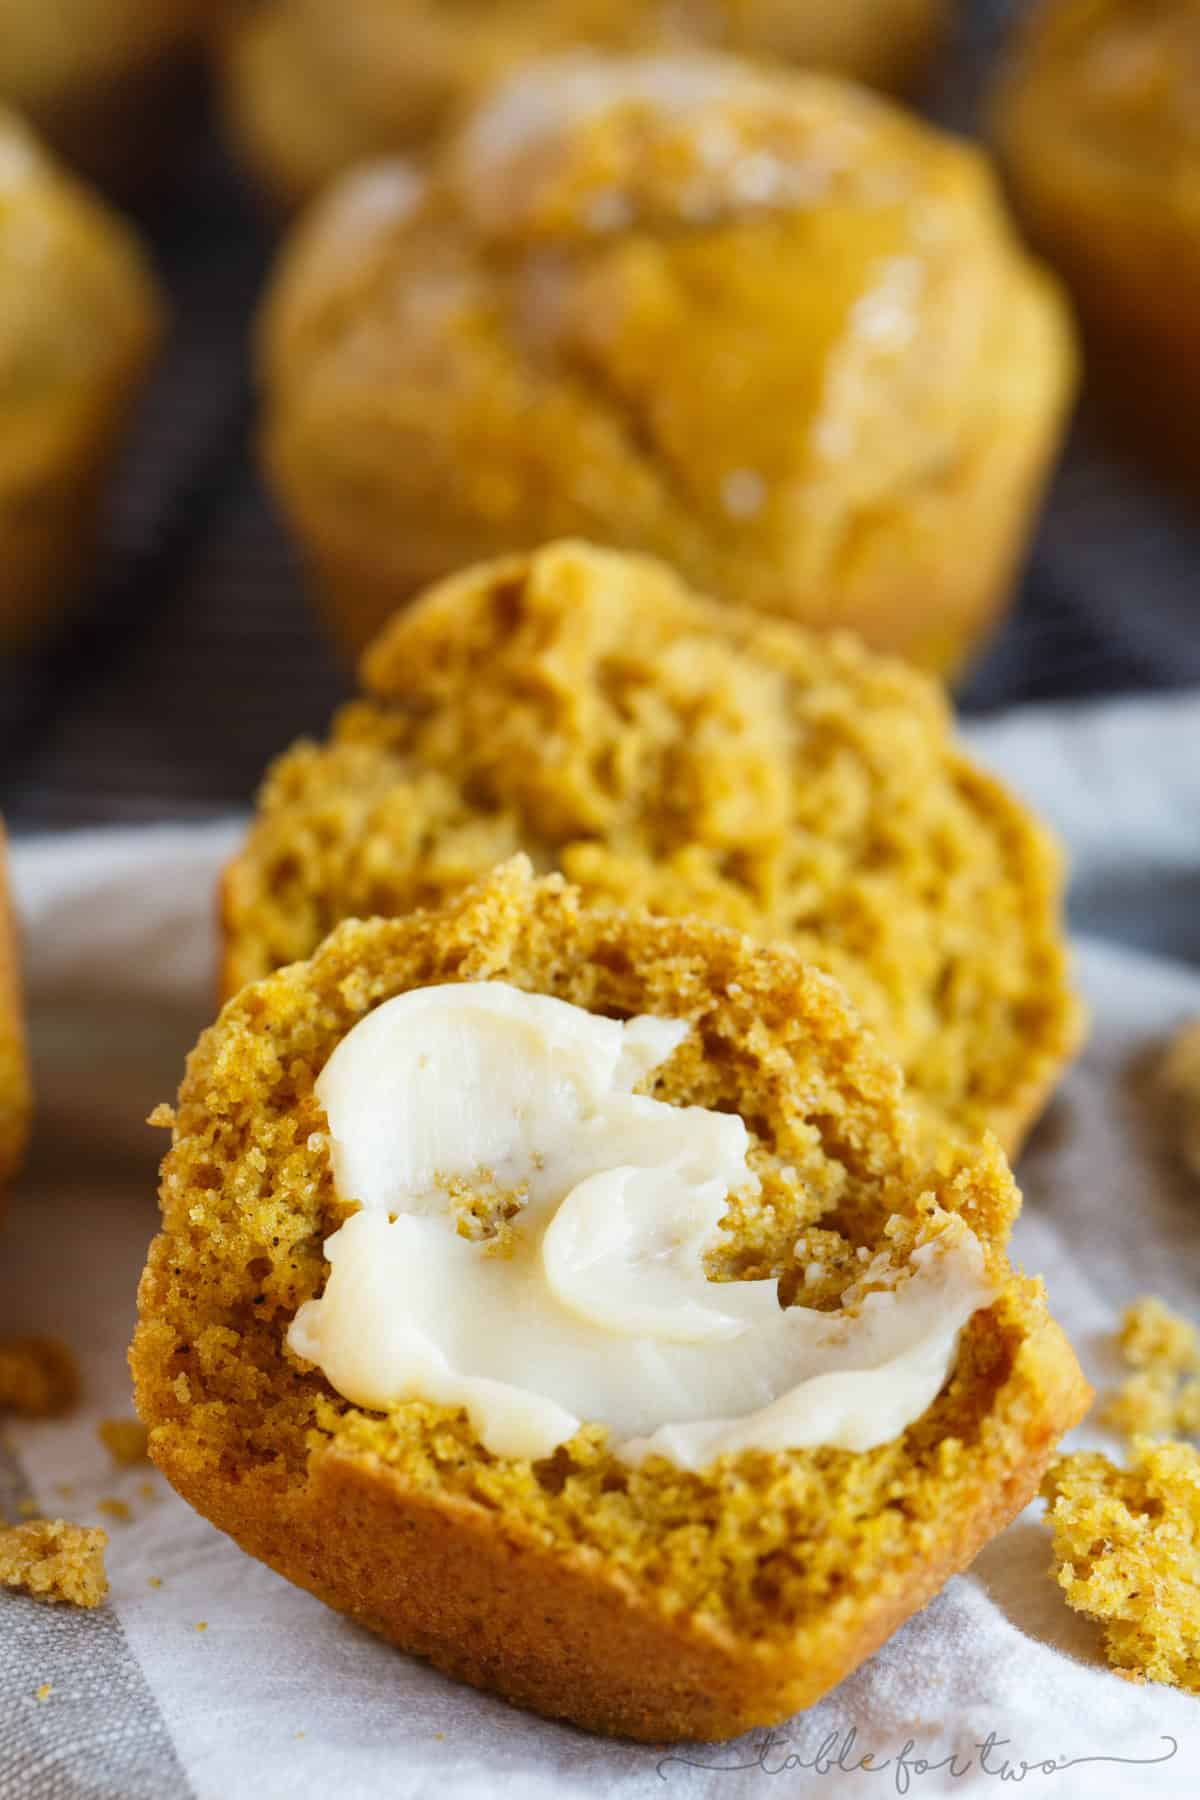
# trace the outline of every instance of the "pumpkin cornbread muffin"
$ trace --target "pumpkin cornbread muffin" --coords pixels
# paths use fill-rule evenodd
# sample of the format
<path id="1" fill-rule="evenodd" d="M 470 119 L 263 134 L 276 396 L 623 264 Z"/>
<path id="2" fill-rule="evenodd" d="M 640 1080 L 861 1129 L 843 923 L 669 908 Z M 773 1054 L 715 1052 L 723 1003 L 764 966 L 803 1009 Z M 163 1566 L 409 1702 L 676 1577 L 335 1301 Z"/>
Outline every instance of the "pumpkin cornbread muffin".
<path id="1" fill-rule="evenodd" d="M 266 464 L 337 633 L 357 648 L 423 584 L 471 561 L 569 534 L 664 555 L 689 579 L 728 603 L 824 626 L 850 625 L 869 641 L 943 673 L 957 670 L 1004 607 L 1073 384 L 1072 330 L 1055 288 L 1018 248 L 982 155 L 861 90 L 826 77 L 765 72 L 725 58 L 575 58 L 542 62 L 495 91 L 444 149 L 426 182 L 393 163 L 354 172 L 321 201 L 285 254 L 263 324 Z"/>
<path id="2" fill-rule="evenodd" d="M 102 184 L 141 188 L 157 174 L 185 108 L 181 104 L 194 83 L 203 28 L 212 24 L 212 0 L 5 0 L 0 10 L 0 100 L 21 110 L 62 155 Z"/>
<path id="3" fill-rule="evenodd" d="M 1080 1013 L 1068 984 L 1057 851 L 1031 816 L 957 748 L 941 690 L 903 665 L 871 655 L 850 638 L 820 635 L 698 599 L 661 563 L 567 543 L 464 572 L 398 616 L 361 664 L 366 697 L 338 715 L 328 745 L 298 744 L 268 774 L 250 836 L 224 878 L 225 992 L 310 952 L 340 918 L 404 912 L 445 898 L 518 849 L 542 869 L 560 868 L 592 901 L 714 919 L 795 948 L 841 981 L 904 1073 L 935 1134 L 975 1136 L 988 1127 L 1015 1150 L 1079 1039 Z"/>
<path id="4" fill-rule="evenodd" d="M 190 1056 L 162 1178 L 163 1227 L 143 1277 L 131 1367 L 154 1462 L 198 1510 L 278 1571 L 440 1669 L 554 1717 L 637 1738 L 723 1738 L 811 1703 L 875 1648 L 1030 1498 L 1053 1442 L 1084 1408 L 1087 1387 L 1036 1282 L 1012 1274 L 1002 1248 L 1020 1199 L 994 1142 L 969 1155 L 947 1148 L 927 1175 L 898 1073 L 862 1031 L 837 985 L 786 950 L 763 949 L 723 927 L 587 908 L 559 876 L 533 881 L 520 858 L 441 910 L 341 925 L 311 959 L 244 988 Z M 393 1197 L 384 1213 L 354 1206 L 337 1174 L 363 1146 L 332 1119 L 334 1066 L 359 1034 L 396 1020 L 396 1008 L 498 995 L 608 1031 L 666 1032 L 672 1046 L 623 1103 L 647 1131 L 700 1124 L 743 1134 L 746 1183 L 722 1190 L 702 1288 L 714 1304 L 736 1309 L 743 1284 L 778 1282 L 770 1312 L 853 1327 L 871 1305 L 901 1303 L 923 1257 L 971 1238 L 984 1284 L 931 1387 L 934 1399 L 895 1437 L 865 1449 L 746 1449 L 688 1468 L 667 1450 L 640 1456 L 584 1416 L 548 1456 L 515 1456 L 483 1448 L 474 1408 L 418 1397 L 377 1410 L 353 1404 L 294 1346 L 317 1296 L 327 1308 L 355 1227 L 441 1229 Z M 506 1191 L 500 1165 L 459 1181 L 429 1148 L 450 1242 L 476 1279 L 519 1267 L 528 1188 Z M 473 1131 L 495 1084 L 469 1069 L 469 1038 L 454 1039 L 446 1092 L 431 1091 L 434 1131 Z M 368 1131 L 390 1164 L 405 1101 Z M 437 1313 L 451 1331 L 476 1323 L 449 1295 Z M 405 1307 L 393 1306 L 385 1336 L 394 1349 L 410 1329 Z M 507 1357 L 527 1318 L 516 1305 L 501 1330 Z M 871 1391 L 884 1397 L 891 1365 L 871 1363 Z M 605 1288 L 600 1264 L 588 1260 L 587 1302 Z M 482 1388 L 499 1389 L 508 1377 L 488 1359 Z M 654 1378 L 654 1339 L 644 1338 L 644 1380 Z M 535 1088 L 519 1118 L 535 1117 L 545 1097 Z M 431 1035 L 416 1042 L 423 1059 L 440 1054 Z M 496 1075 L 520 1083 L 521 1057 Z M 578 1124 L 576 1151 L 596 1121 Z"/>
<path id="5" fill-rule="evenodd" d="M 895 90 L 908 89 L 922 77 L 946 26 L 945 0 L 848 0 L 834 9 L 818 0 L 707 0 L 703 6 L 676 6 L 650 0 L 470 0 L 448 8 L 442 0 L 262 0 L 233 12 L 226 40 L 226 98 L 232 133 L 251 164 L 278 198 L 294 202 L 361 157 L 424 148 L 490 82 L 543 55 L 586 46 L 611 51 L 652 51 L 704 46 L 789 60 Z"/>
<path id="6" fill-rule="evenodd" d="M 1200 1692 L 1200 1452 L 1187 1444 L 1143 1442 L 1136 1444 L 1131 1468 L 1122 1471 L 1099 1453 L 1077 1453 L 1060 1459 L 1048 1470 L 1043 1487 L 1054 1544 L 1053 1573 L 1072 1608 L 1101 1622 L 1105 1657 L 1118 1674 L 1135 1681 L 1148 1679 Z"/>
<path id="7" fill-rule="evenodd" d="M 1200 479 L 1200 83 L 1200 7 L 1195 0 L 1045 0 L 1030 13 L 995 102 L 996 134 L 1019 207 L 1037 243 L 1065 276 L 1080 310 L 1098 393 L 1154 461 Z"/>
<path id="8" fill-rule="evenodd" d="M 0 821 L 0 1207 L 2 1211 L 5 1185 L 19 1164 L 28 1134 L 31 1106 L 31 1092 L 25 1042 L 18 951 L 13 914 L 8 892 L 6 836 Z"/>
<path id="9" fill-rule="evenodd" d="M 22 123 L 0 106 L 0 517 L 0 653 L 26 643 L 43 631 L 92 563 L 104 485 L 164 327 L 157 285 L 136 240 L 125 224 L 46 156 Z"/>

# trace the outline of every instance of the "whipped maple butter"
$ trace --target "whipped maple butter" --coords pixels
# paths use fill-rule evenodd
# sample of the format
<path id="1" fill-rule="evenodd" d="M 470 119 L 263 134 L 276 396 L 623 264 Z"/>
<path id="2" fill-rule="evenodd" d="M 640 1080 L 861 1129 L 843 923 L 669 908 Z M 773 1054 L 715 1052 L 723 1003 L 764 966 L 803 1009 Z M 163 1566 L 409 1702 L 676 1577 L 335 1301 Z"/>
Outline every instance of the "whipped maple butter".
<path id="1" fill-rule="evenodd" d="M 688 1036 L 686 1024 L 646 1016 L 623 1023 L 499 983 L 451 984 L 404 993 L 368 1014 L 339 1044 L 316 1085 L 329 1125 L 334 1182 L 341 1197 L 362 1207 L 325 1245 L 330 1271 L 323 1295 L 299 1308 L 287 1342 L 353 1404 L 381 1411 L 414 1398 L 465 1409 L 484 1447 L 502 1457 L 544 1458 L 588 1421 L 608 1426 L 616 1454 L 632 1464 L 655 1452 L 690 1470 L 740 1450 L 829 1446 L 860 1451 L 896 1437 L 931 1404 L 950 1371 L 962 1325 L 992 1298 L 978 1240 L 958 1219 L 914 1253 L 895 1284 L 867 1294 L 851 1313 L 780 1307 L 776 1281 L 711 1282 L 703 1267 L 732 1193 L 756 1190 L 746 1127 L 738 1116 L 666 1104 L 633 1092 Z M 508 1222 L 499 1238 L 480 1242 L 462 1229 L 462 1193 L 491 1198 Z"/>

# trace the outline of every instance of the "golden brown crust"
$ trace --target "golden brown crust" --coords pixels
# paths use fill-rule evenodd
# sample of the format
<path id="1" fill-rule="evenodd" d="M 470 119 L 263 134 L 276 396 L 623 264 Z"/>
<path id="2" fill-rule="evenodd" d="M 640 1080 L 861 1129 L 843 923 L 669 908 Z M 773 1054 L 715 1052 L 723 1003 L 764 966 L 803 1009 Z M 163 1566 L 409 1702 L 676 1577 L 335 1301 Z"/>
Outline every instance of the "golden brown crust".
<path id="1" fill-rule="evenodd" d="M 464 572 L 397 617 L 362 662 L 368 698 L 343 712 L 326 747 L 300 744 L 269 774 L 251 835 L 223 881 L 226 992 L 308 954 L 340 918 L 398 913 L 448 897 L 514 851 L 526 850 L 539 868 L 560 867 L 594 903 L 704 916 L 795 947 L 842 982 L 937 1124 L 963 1136 L 991 1129 L 1015 1151 L 1080 1038 L 1080 1012 L 1069 988 L 1057 851 L 1033 818 L 955 745 L 948 708 L 934 684 L 853 644 L 700 601 L 659 563 L 563 544 Z"/>
<path id="2" fill-rule="evenodd" d="M 1200 251 L 1194 200 L 1200 181 L 1200 108 L 1197 84 L 1200 20 L 1194 0 L 1041 0 L 1023 23 L 995 99 L 995 134 L 1023 217 L 1043 253 L 1060 269 L 1072 291 L 1084 328 L 1095 392 L 1126 440 L 1165 472 L 1186 478 L 1193 489 L 1200 476 Z"/>
<path id="3" fill-rule="evenodd" d="M 25 1035 L 16 926 L 8 890 L 6 844 L 3 825 L 0 821 L 0 1209 L 3 1205 L 4 1186 L 19 1165 L 28 1136 L 32 1101 Z"/>
<path id="4" fill-rule="evenodd" d="M 95 557 L 101 502 L 112 464 L 163 332 L 163 312 L 157 286 L 137 240 L 124 223 L 44 153 L 17 118 L 0 105 L 0 278 L 6 299 L 0 325 L 0 651 L 26 644 L 42 634 L 88 572 Z"/>
<path id="5" fill-rule="evenodd" d="M 539 56 L 585 45 L 621 52 L 706 47 L 773 57 L 839 73 L 891 91 L 905 91 L 922 80 L 947 22 L 945 0 L 844 0 L 835 8 L 819 0 L 718 0 L 694 9 L 664 7 L 655 0 L 530 0 L 481 0 L 447 9 L 441 0 L 269 0 L 234 11 L 224 43 L 225 99 L 230 131 L 240 150 L 277 200 L 292 204 L 355 161 L 374 155 L 425 149 L 488 83 Z"/>
<path id="6" fill-rule="evenodd" d="M 195 1507 L 256 1557 L 385 1638 L 455 1677 L 528 1708 L 603 1733 L 648 1741 L 729 1738 L 755 1726 L 772 1724 L 817 1701 L 922 1607 L 1033 1499 L 1053 1446 L 1084 1412 L 1090 1396 L 1066 1341 L 1040 1305 L 1032 1307 L 1023 1355 L 1037 1378 L 1014 1374 L 995 1400 L 997 1412 L 1028 1406 L 1028 1420 L 1004 1462 L 965 1476 L 927 1554 L 892 1581 L 882 1577 L 854 1611 L 845 1608 L 781 1643 L 748 1640 L 687 1613 L 669 1617 L 592 1553 L 552 1554 L 516 1520 L 499 1525 L 491 1508 L 457 1497 L 430 1496 L 373 1457 L 329 1451 L 315 1456 L 305 1488 L 284 1493 L 254 1476 L 234 1486 L 216 1474 L 201 1479 L 165 1445 L 155 1453 L 161 1470 Z"/>
<path id="7" fill-rule="evenodd" d="M 1053 1441 L 1083 1411 L 1088 1390 L 1036 1284 L 1011 1275 L 1002 1249 L 1019 1198 L 995 1145 L 969 1155 L 948 1146 L 929 1175 L 896 1072 L 862 1033 L 836 985 L 787 954 L 708 925 L 587 909 L 557 877 L 535 884 L 514 864 L 440 912 L 342 926 L 314 957 L 238 994 L 195 1050 L 182 1091 L 162 1183 L 163 1225 L 142 1280 L 131 1368 L 153 1459 L 184 1496 L 255 1555 L 402 1646 L 522 1704 L 601 1730 L 645 1738 L 726 1735 L 777 1718 L 823 1693 L 934 1590 L 1033 1493 Z M 281 1346 L 290 1317 L 324 1280 L 323 1237 L 338 1216 L 313 1080 L 352 1022 L 392 993 L 437 981 L 502 979 L 619 1016 L 646 1010 L 689 1020 L 693 1032 L 655 1079 L 660 1099 L 733 1108 L 750 1122 L 762 1198 L 733 1204 L 718 1268 L 730 1274 L 795 1274 L 798 1241 L 820 1236 L 833 1264 L 861 1268 L 856 1247 L 911 1244 L 955 1211 L 980 1235 L 999 1293 L 965 1331 L 953 1375 L 937 1401 L 899 1440 L 859 1456 L 827 1450 L 733 1457 L 696 1476 L 655 1459 L 633 1472 L 615 1460 L 599 1427 L 587 1427 L 544 1464 L 489 1458 L 457 1412 L 413 1402 L 384 1417 L 354 1410 Z"/>
<path id="8" fill-rule="evenodd" d="M 1054 283 L 1027 259 L 1009 224 L 989 165 L 978 152 L 866 93 L 830 79 L 702 58 L 546 62 L 499 91 L 449 140 L 417 192 L 394 163 L 362 168 L 324 195 L 285 253 L 263 317 L 264 455 L 269 475 L 299 535 L 333 630 L 355 650 L 422 586 L 467 563 L 569 535 L 659 555 L 719 600 L 821 627 L 843 626 L 940 674 L 957 672 L 1005 606 L 1074 383 L 1073 331 Z"/>

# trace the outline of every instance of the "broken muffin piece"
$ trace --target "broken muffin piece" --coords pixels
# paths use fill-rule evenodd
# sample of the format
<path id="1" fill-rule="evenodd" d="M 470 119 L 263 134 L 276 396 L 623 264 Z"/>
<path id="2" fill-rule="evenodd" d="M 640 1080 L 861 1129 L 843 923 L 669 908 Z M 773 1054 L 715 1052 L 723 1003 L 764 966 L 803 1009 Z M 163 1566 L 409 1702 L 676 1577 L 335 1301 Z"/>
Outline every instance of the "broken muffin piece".
<path id="1" fill-rule="evenodd" d="M 0 1585 L 50 1603 L 63 1603 L 86 1609 L 97 1607 L 109 1591 L 103 1556 L 108 1541 L 105 1531 L 56 1520 L 39 1519 L 8 1527 L 0 1526 Z"/>
<path id="2" fill-rule="evenodd" d="M 1176 1442 L 1154 1443 L 1136 1442 L 1130 1468 L 1121 1470 L 1100 1453 L 1082 1452 L 1061 1458 L 1048 1470 L 1042 1489 L 1054 1542 L 1053 1574 L 1072 1608 L 1100 1622 L 1105 1656 L 1116 1672 L 1131 1680 L 1154 1680 L 1200 1693 L 1200 1453 L 1192 1446 Z"/>

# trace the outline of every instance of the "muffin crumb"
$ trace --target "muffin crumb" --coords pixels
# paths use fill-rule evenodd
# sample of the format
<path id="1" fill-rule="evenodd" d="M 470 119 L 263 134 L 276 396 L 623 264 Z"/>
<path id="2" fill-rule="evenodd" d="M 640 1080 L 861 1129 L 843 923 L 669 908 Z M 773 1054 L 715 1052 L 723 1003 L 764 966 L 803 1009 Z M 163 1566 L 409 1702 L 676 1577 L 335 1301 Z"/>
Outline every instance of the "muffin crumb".
<path id="1" fill-rule="evenodd" d="M 51 1603 L 64 1603 L 86 1609 L 97 1607 L 109 1591 L 103 1560 L 108 1535 L 101 1529 L 81 1526 L 64 1521 L 40 1520 L 0 1529 L 0 1585 Z"/>
<path id="2" fill-rule="evenodd" d="M 148 1431 L 136 1418 L 111 1418 L 103 1420 L 98 1428 L 98 1437 L 110 1454 L 114 1462 L 123 1467 L 131 1467 L 148 1462 Z"/>
<path id="3" fill-rule="evenodd" d="M 74 1354 L 66 1344 L 55 1338 L 16 1337 L 0 1339 L 0 1411 L 7 1410 L 28 1418 L 57 1416 L 70 1410 L 78 1399 L 80 1386 L 78 1367 Z"/>
<path id="4" fill-rule="evenodd" d="M 1054 1462 L 1041 1485 L 1053 1538 L 1052 1574 L 1066 1595 L 1068 1606 L 1100 1622 L 1105 1656 L 1117 1673 L 1132 1681 L 1152 1680 L 1200 1693 L 1200 1453 L 1189 1444 L 1135 1442 L 1131 1466 L 1123 1471 L 1100 1453 L 1082 1452 Z"/>
<path id="5" fill-rule="evenodd" d="M 1125 1310 L 1117 1342 L 1124 1361 L 1134 1372 L 1108 1400 L 1102 1414 L 1102 1421 L 1128 1439 L 1190 1435 L 1200 1430 L 1200 1330 L 1155 1296 L 1141 1296 Z"/>
<path id="6" fill-rule="evenodd" d="M 1174 1132 L 1183 1161 L 1192 1174 L 1200 1179 L 1200 1018 L 1192 1020 L 1175 1035 L 1162 1058 L 1159 1070 L 1159 1086 L 1171 1112 Z"/>

